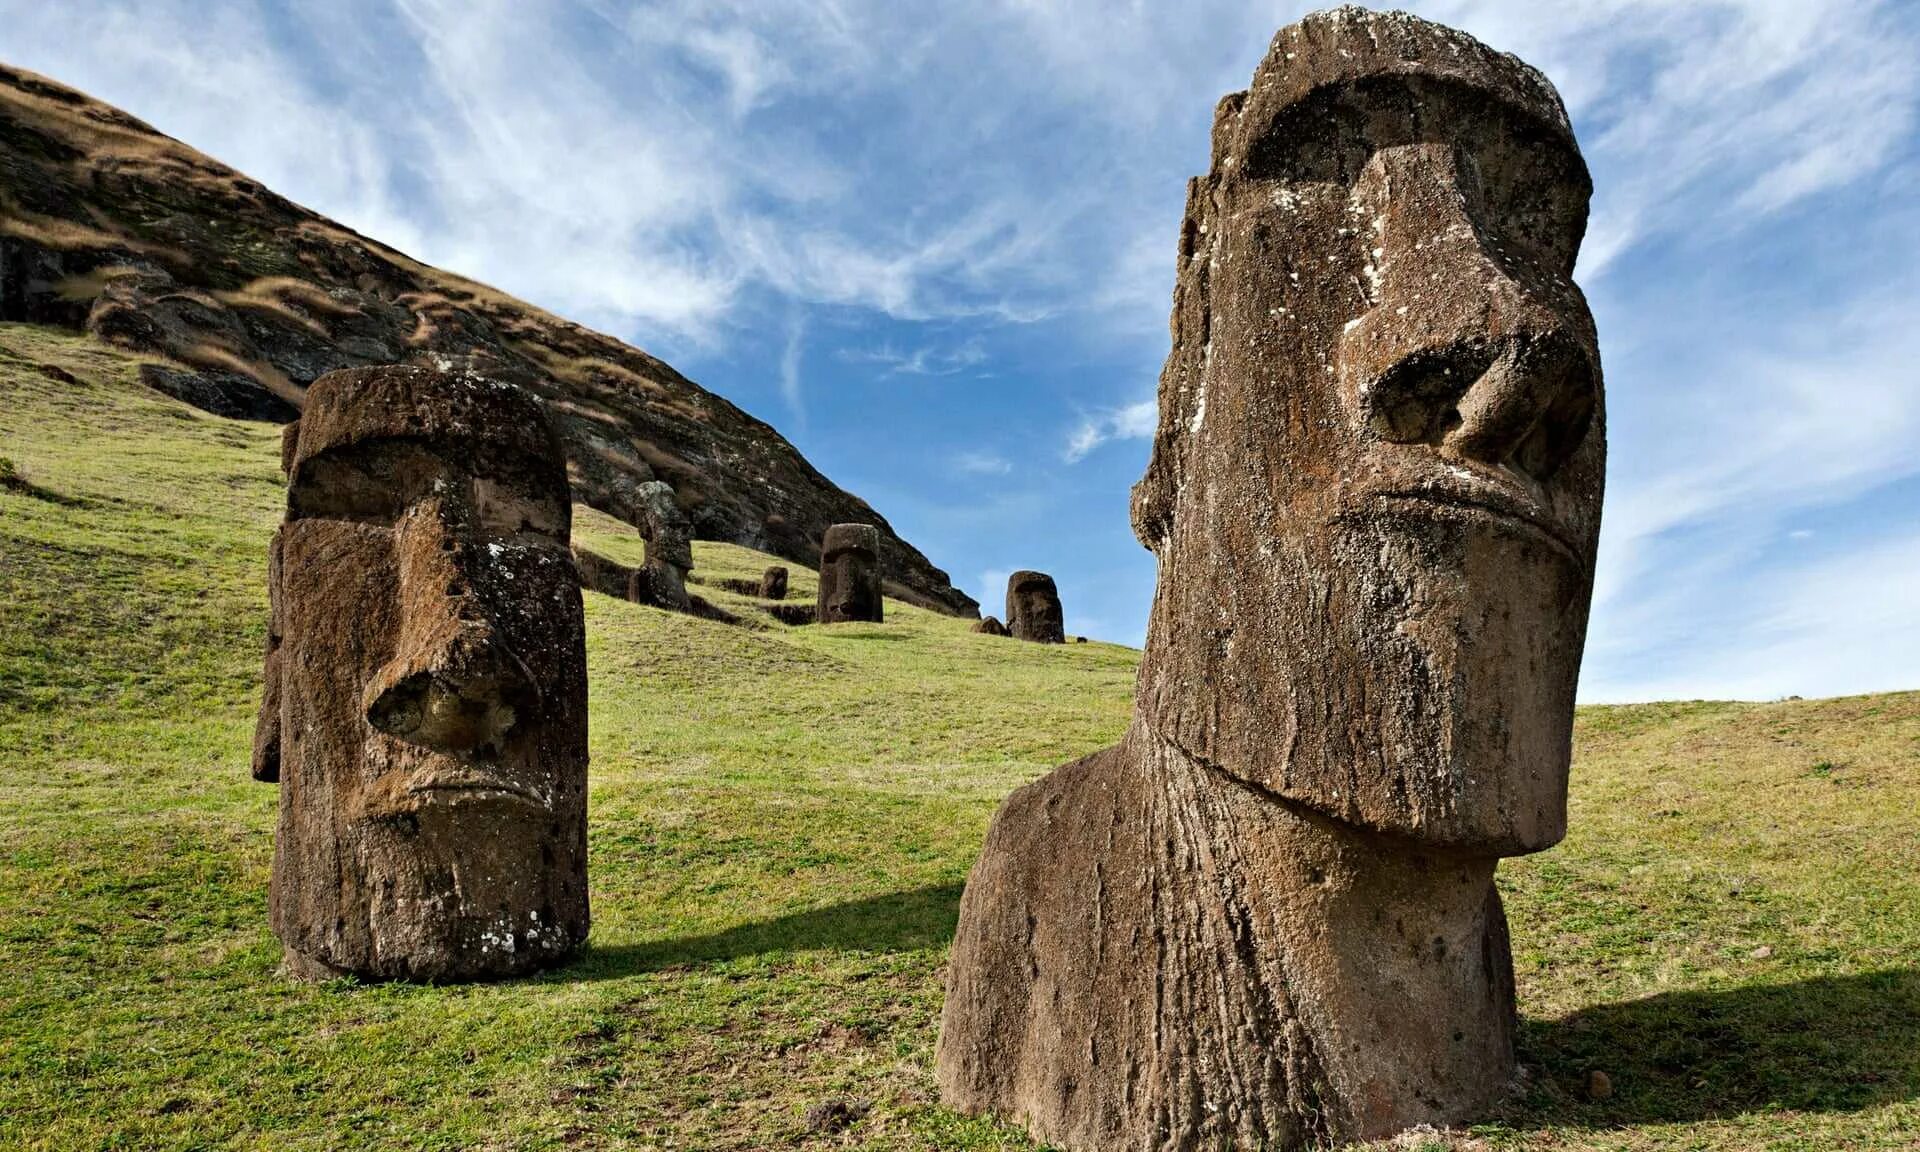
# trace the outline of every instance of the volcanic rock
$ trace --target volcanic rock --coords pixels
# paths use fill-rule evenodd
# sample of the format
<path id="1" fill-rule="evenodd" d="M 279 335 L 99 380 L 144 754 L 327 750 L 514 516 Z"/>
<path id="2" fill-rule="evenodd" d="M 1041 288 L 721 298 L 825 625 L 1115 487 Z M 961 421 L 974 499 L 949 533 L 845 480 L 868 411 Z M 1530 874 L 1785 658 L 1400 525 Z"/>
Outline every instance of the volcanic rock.
<path id="1" fill-rule="evenodd" d="M 451 981 L 515 975 L 558 963 L 583 941 L 589 928 L 586 878 L 587 684 L 581 594 L 568 548 L 571 510 L 562 449 L 533 394 L 485 378 L 406 366 L 334 372 L 315 383 L 296 434 L 285 519 L 274 540 L 269 571 L 272 623 L 254 761 L 255 778 L 279 780 L 280 800 L 270 898 L 271 921 L 295 976 Z"/>
<path id="2" fill-rule="evenodd" d="M 976 633 L 992 636 L 1005 637 L 1010 635 L 1008 630 L 997 617 L 987 615 L 970 629 Z"/>
<path id="3" fill-rule="evenodd" d="M 839 524 L 830 528 L 822 539 L 816 617 L 821 624 L 859 621 L 880 622 L 883 617 L 882 574 L 878 557 L 879 531 L 869 524 Z"/>
<path id="4" fill-rule="evenodd" d="M 1006 595 L 1007 632 L 1014 638 L 1043 643 L 1065 643 L 1063 611 L 1055 583 L 1050 575 L 1034 571 L 1022 570 L 1012 573 L 1009 578 Z"/>
<path id="5" fill-rule="evenodd" d="M 1018 790 L 997 813 L 962 898 L 935 1069 L 947 1105 L 1017 1121 L 1042 1142 L 1077 1152 L 1249 1147 L 1297 1149 L 1470 1121 L 1500 1100 L 1514 1068 L 1515 1011 L 1507 929 L 1493 880 L 1499 858 L 1547 849 L 1564 835 L 1573 700 L 1591 592 L 1605 458 L 1598 345 L 1586 303 L 1571 278 L 1592 187 L 1558 96 L 1540 73 L 1455 31 L 1411 17 L 1341 7 L 1281 30 L 1247 91 L 1226 97 L 1215 115 L 1211 172 L 1190 185 L 1153 457 L 1133 496 L 1135 533 L 1157 555 L 1159 576 L 1132 724 L 1122 742 Z"/>

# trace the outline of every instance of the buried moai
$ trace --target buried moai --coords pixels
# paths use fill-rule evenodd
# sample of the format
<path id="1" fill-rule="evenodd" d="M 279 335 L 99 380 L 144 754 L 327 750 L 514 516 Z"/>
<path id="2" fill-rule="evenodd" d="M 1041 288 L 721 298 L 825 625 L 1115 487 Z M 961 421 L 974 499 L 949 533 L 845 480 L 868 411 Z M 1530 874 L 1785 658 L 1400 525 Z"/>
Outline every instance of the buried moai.
<path id="1" fill-rule="evenodd" d="M 686 579 L 693 566 L 691 521 L 681 507 L 671 486 L 656 480 L 641 484 L 637 491 L 637 501 L 639 528 L 646 546 L 644 565 L 634 573 L 628 596 L 634 602 L 684 612 L 692 610 L 692 600 L 686 588 Z"/>
<path id="2" fill-rule="evenodd" d="M 314 383 L 285 457 L 289 480 L 285 521 L 273 539 L 270 566 L 271 627 L 253 774 L 279 783 L 280 802 L 271 885 L 271 920 L 291 973 L 306 978 L 457 980 L 505 976 L 553 965 L 584 941 L 589 923 L 586 881 L 587 685 L 581 593 L 568 547 L 571 509 L 563 452 L 532 394 L 473 375 L 386 366 L 333 372 Z"/>
<path id="3" fill-rule="evenodd" d="M 1514 1067 L 1515 998 L 1507 928 L 1493 880 L 1499 858 L 1548 849 L 1564 836 L 1573 699 L 1590 601 L 1605 457 L 1598 353 L 1592 318 L 1572 276 L 1591 185 L 1558 96 L 1538 72 L 1457 32 L 1410 17 L 1342 8 L 1283 29 L 1245 92 L 1227 97 L 1216 112 L 1211 172 L 1190 187 L 1153 459 L 1134 493 L 1133 526 L 1160 566 L 1132 725 L 1122 741 L 1016 792 L 997 813 L 962 900 L 935 1068 L 944 1101 L 965 1111 L 1001 1114 L 1062 1149 L 1299 1148 L 1473 1118 L 1503 1095 Z"/>
<path id="4" fill-rule="evenodd" d="M 1065 643 L 1063 610 L 1054 580 L 1048 574 L 1022 569 L 1010 575 L 1006 593 L 1006 630 L 1013 638 L 1042 643 Z"/>
<path id="5" fill-rule="evenodd" d="M 971 631 L 978 634 L 999 637 L 1006 637 L 1010 635 L 1008 630 L 999 619 L 991 615 L 987 615 L 972 626 Z"/>
<path id="6" fill-rule="evenodd" d="M 882 573 L 879 558 L 879 533 L 876 527 L 860 524 L 836 524 L 823 535 L 815 618 L 822 624 L 859 621 L 880 622 L 883 617 Z"/>
<path id="7" fill-rule="evenodd" d="M 764 572 L 759 585 L 758 594 L 761 598 L 778 601 L 784 600 L 788 592 L 789 572 L 785 566 L 770 566 Z"/>

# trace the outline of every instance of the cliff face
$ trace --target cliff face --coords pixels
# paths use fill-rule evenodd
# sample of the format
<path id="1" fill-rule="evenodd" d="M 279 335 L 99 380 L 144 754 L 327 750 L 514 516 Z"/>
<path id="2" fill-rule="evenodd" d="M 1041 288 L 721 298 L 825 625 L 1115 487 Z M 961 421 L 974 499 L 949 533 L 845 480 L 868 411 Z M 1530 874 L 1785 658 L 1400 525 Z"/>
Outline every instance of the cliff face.
<path id="1" fill-rule="evenodd" d="M 476 283 L 427 266 L 300 207 L 121 111 L 37 75 L 0 65 L 0 319 L 80 327 L 152 360 L 142 371 L 147 384 L 208 410 L 243 418 L 287 421 L 298 413 L 307 383 L 335 368 L 410 361 L 458 360 L 521 383 L 543 396 L 567 444 L 576 499 L 633 524 L 637 486 L 655 478 L 671 483 L 699 538 L 737 543 L 817 567 L 821 535 L 834 522 L 862 522 L 879 527 L 889 594 L 949 613 L 977 616 L 977 606 L 863 500 L 833 485 L 772 427 L 698 386 L 656 357 Z"/>

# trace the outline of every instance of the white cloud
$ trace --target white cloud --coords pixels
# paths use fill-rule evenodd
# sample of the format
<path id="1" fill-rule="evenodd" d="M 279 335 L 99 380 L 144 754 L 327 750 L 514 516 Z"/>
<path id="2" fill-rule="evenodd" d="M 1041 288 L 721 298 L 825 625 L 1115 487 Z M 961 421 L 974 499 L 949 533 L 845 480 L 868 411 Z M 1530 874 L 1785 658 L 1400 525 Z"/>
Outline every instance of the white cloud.
<path id="1" fill-rule="evenodd" d="M 0 0 L 7 59 L 97 93 L 312 207 L 414 254 L 664 352 L 748 346 L 734 337 L 759 317 L 781 317 L 756 363 L 797 423 L 806 419 L 805 358 L 849 311 L 937 323 L 938 341 L 847 354 L 891 377 L 961 375 L 985 362 L 1007 376 L 1096 362 L 1109 390 L 1072 395 L 1089 415 L 1062 432 L 1066 461 L 1154 432 L 1155 406 L 1137 387 L 1163 357 L 1183 180 L 1205 169 L 1211 106 L 1246 81 L 1273 32 L 1307 3 L 1160 5 L 1079 0 L 993 0 L 977 5 L 905 6 L 878 0 L 348 0 L 269 5 L 268 0 Z M 1581 274 L 1600 316 L 1615 450 L 1589 669 L 1596 691 L 1679 685 L 1634 672 L 1700 645 L 1688 684 L 1739 684 L 1737 652 L 1789 613 L 1787 592 L 1750 571 L 1795 522 L 1860 501 L 1919 470 L 1920 400 L 1911 385 L 1920 287 L 1906 257 L 1920 248 L 1920 221 L 1889 223 L 1917 178 L 1920 19 L 1893 0 L 1414 0 L 1422 14 L 1456 23 L 1544 68 L 1569 101 L 1597 184 Z M 933 473 L 992 476 L 997 455 L 952 442 L 935 445 Z M 967 539 L 999 539 L 1012 513 L 966 508 Z M 1038 387 L 1007 414 L 1032 423 L 1050 392 Z M 1044 324 L 1039 339 L 1000 342 L 990 328 Z M 1846 587 L 1862 596 L 1891 570 L 1860 568 Z M 1826 529 L 1793 546 L 1828 563 Z M 1704 641 L 1686 633 L 1710 614 L 1721 633 Z"/>
<path id="2" fill-rule="evenodd" d="M 960 453 L 954 457 L 954 466 L 957 471 L 965 475 L 980 476 L 994 476 L 1011 474 L 1013 467 L 1012 463 L 998 454 L 982 451 L 969 451 Z"/>
<path id="3" fill-rule="evenodd" d="M 789 320 L 786 342 L 780 360 L 779 373 L 780 393 L 797 425 L 805 426 L 805 410 L 801 374 L 806 326 L 804 317 L 797 312 Z"/>
<path id="4" fill-rule="evenodd" d="M 984 343 L 976 337 L 954 345 L 944 346 L 927 345 L 908 351 L 897 350 L 891 343 L 864 349 L 844 349 L 838 354 L 840 359 L 850 363 L 879 365 L 884 375 L 935 376 L 955 375 L 977 367 L 987 359 Z"/>
<path id="5" fill-rule="evenodd" d="M 1116 439 L 1139 439 L 1151 437 L 1157 429 L 1158 409 L 1157 400 L 1145 400 L 1085 418 L 1069 436 L 1063 456 L 1067 463 L 1076 463 L 1106 442 Z"/>
<path id="6" fill-rule="evenodd" d="M 1873 542 L 1806 563 L 1768 570 L 1742 591 L 1742 630 L 1738 645 L 1703 643 L 1675 648 L 1655 671 L 1605 679 L 1585 687 L 1584 697 L 1593 702 L 1714 697 L 1766 699 L 1792 695 L 1834 695 L 1910 689 L 1920 682 L 1920 596 L 1913 595 L 1914 573 L 1920 570 L 1920 534 Z"/>

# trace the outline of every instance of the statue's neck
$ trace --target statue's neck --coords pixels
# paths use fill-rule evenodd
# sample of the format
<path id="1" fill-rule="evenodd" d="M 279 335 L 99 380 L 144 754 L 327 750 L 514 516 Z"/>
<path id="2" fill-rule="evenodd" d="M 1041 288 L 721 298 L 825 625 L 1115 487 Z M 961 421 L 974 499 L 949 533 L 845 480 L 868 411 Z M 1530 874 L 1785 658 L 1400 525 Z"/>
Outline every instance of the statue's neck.
<path id="1" fill-rule="evenodd" d="M 1170 807 L 1168 817 L 1191 841 L 1206 845 L 1204 887 L 1231 905 L 1267 964 L 1277 964 L 1326 1074 L 1359 1134 L 1388 1133 L 1434 1119 L 1418 1111 L 1420 1100 L 1455 1103 L 1464 1096 L 1484 1094 L 1489 1071 L 1511 1068 L 1514 1021 L 1513 983 L 1506 925 L 1493 881 L 1497 858 L 1467 858 L 1423 849 L 1415 842 L 1362 832 L 1204 766 L 1137 722 L 1126 738 L 1134 754 L 1148 760 Z"/>

